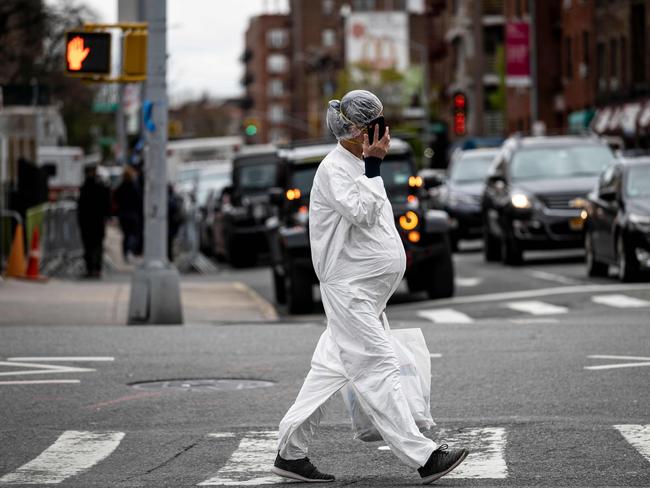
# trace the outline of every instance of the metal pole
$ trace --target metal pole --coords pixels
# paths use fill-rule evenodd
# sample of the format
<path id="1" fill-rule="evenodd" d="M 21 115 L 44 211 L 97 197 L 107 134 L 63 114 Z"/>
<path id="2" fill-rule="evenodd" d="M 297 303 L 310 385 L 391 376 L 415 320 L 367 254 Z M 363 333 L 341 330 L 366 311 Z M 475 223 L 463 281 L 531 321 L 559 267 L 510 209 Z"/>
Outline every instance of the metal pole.
<path id="1" fill-rule="evenodd" d="M 145 216 L 144 237 L 144 263 L 133 272 L 129 313 L 129 324 L 182 324 L 182 309 L 180 297 L 180 279 L 177 269 L 167 261 L 167 164 L 166 159 L 168 108 L 166 80 L 166 0 L 145 0 L 144 5 L 149 34 L 146 91 L 147 101 L 153 105 L 151 122 L 146 129 L 144 209 Z"/>
<path id="2" fill-rule="evenodd" d="M 539 119 L 538 108 L 538 89 L 537 56 L 536 23 L 536 0 L 529 0 L 530 34 L 530 45 L 529 49 L 530 67 L 531 78 L 530 95 L 530 127 L 532 132 L 534 123 Z"/>
<path id="3" fill-rule="evenodd" d="M 117 148 L 118 150 L 116 154 L 117 164 L 124 165 L 127 161 L 127 139 L 125 123 L 124 102 L 124 94 L 125 88 L 124 84 L 121 83 L 117 85 L 117 95 L 116 126 L 116 136 Z"/>

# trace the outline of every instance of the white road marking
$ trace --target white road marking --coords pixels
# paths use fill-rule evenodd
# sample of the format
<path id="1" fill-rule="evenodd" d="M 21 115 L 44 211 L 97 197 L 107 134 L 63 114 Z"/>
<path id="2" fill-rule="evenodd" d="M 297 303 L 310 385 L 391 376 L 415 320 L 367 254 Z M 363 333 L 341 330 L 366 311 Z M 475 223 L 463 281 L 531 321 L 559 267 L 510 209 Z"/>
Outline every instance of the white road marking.
<path id="1" fill-rule="evenodd" d="M 456 277 L 455 280 L 455 284 L 460 287 L 473 287 L 477 286 L 484 281 L 482 278 L 472 277 L 466 277 L 468 278 L 460 277 Z"/>
<path id="2" fill-rule="evenodd" d="M 288 481 L 276 475 L 271 474 L 270 470 L 277 454 L 277 431 L 260 431 L 258 432 L 248 432 L 241 440 L 238 446 L 226 464 L 218 470 L 217 475 L 198 484 L 198 486 L 245 486 L 286 483 Z"/>
<path id="3" fill-rule="evenodd" d="M 0 478 L 0 484 L 54 484 L 59 483 L 72 476 L 87 470 L 107 457 L 117 448 L 124 436 L 124 432 L 99 432 L 65 431 L 54 443 L 33 460 L 25 464 L 14 471 Z"/>
<path id="4" fill-rule="evenodd" d="M 71 373 L 89 372 L 96 371 L 95 369 L 74 367 L 55 365 L 51 365 L 39 363 L 13 362 L 6 361 L 4 362 L 0 362 L 0 366 L 14 366 L 22 368 L 35 368 L 34 370 L 24 371 L 18 371 L 0 372 L 0 376 L 26 375 L 33 374 Z"/>
<path id="5" fill-rule="evenodd" d="M 541 315 L 562 314 L 568 312 L 568 308 L 539 301 L 520 301 L 516 302 L 510 302 L 505 304 L 506 307 L 522 312 L 529 313 L 533 315 Z"/>
<path id="6" fill-rule="evenodd" d="M 442 356 L 442 354 L 440 353 L 430 353 L 430 357 L 433 358 L 441 358 Z"/>
<path id="7" fill-rule="evenodd" d="M 613 425 L 633 447 L 650 463 L 650 424 L 641 425 L 627 424 L 620 425 Z"/>
<path id="8" fill-rule="evenodd" d="M 596 359 L 607 359 L 623 361 L 636 361 L 629 363 L 619 363 L 603 365 L 589 366 L 585 366 L 584 369 L 591 370 L 596 370 L 615 369 L 622 368 L 641 367 L 650 366 L 650 357 L 625 356 L 603 355 L 591 355 L 587 358 Z"/>
<path id="9" fill-rule="evenodd" d="M 220 433 L 211 433 L 207 435 L 208 437 L 213 438 L 234 438 L 235 436 L 235 434 L 234 433 L 222 432 Z"/>
<path id="10" fill-rule="evenodd" d="M 421 310 L 417 312 L 418 315 L 435 323 L 472 323 L 473 319 L 466 314 L 450 308 L 441 308 L 439 309 Z"/>
<path id="11" fill-rule="evenodd" d="M 464 447 L 469 449 L 470 453 L 465 461 L 457 468 L 446 476 L 446 478 L 497 479 L 507 478 L 508 471 L 505 459 L 506 437 L 506 429 L 501 427 L 486 428 L 471 428 L 446 432 L 442 428 L 437 437 L 452 447 Z M 377 449 L 384 451 L 390 451 L 389 446 L 381 446 Z"/>
<path id="12" fill-rule="evenodd" d="M 44 384 L 79 384 L 81 380 L 73 379 L 56 379 L 52 380 L 26 380 L 4 381 L 0 381 L 0 385 L 21 385 Z"/>
<path id="13" fill-rule="evenodd" d="M 535 318 L 513 319 L 509 319 L 509 322 L 517 324 L 534 324 L 555 323 L 559 323 L 559 320 L 555 318 L 545 317 L 543 318 Z"/>
<path id="14" fill-rule="evenodd" d="M 597 285 L 560 286 L 549 288 L 529 290 L 506 292 L 473 295 L 457 297 L 446 299 L 437 299 L 430 303 L 438 306 L 471 303 L 479 303 L 530 298 L 559 295 L 593 293 L 628 291 L 650 291 L 650 284 L 646 283 L 640 284 L 619 284 Z M 392 311 L 394 312 L 406 309 L 412 309 L 412 306 L 406 305 L 392 305 Z"/>
<path id="15" fill-rule="evenodd" d="M 14 357 L 6 359 L 9 361 L 40 361 L 55 362 L 59 361 L 64 362 L 70 362 L 79 361 L 83 362 L 104 361 L 114 361 L 114 357 L 101 357 L 96 357 Z"/>
<path id="16" fill-rule="evenodd" d="M 561 275 L 547 272 L 539 270 L 530 270 L 525 273 L 532 277 L 545 280 L 564 284 L 569 285 L 575 285 L 581 283 L 581 281 L 574 279 Z"/>
<path id="17" fill-rule="evenodd" d="M 620 294 L 611 294 L 607 295 L 595 295 L 591 298 L 594 303 L 596 303 L 618 308 L 631 308 L 650 307 L 650 301 L 643 300 L 638 298 Z"/>

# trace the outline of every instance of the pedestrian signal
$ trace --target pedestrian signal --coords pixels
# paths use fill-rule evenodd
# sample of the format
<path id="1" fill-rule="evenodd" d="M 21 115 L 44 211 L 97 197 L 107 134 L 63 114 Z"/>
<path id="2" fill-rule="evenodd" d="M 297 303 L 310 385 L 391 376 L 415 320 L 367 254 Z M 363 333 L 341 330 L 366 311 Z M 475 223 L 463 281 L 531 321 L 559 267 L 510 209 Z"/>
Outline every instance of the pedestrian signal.
<path id="1" fill-rule="evenodd" d="M 246 119 L 244 122 L 244 130 L 246 135 L 251 137 L 256 135 L 258 131 L 258 123 L 256 119 Z"/>
<path id="2" fill-rule="evenodd" d="M 88 32 L 76 32 L 72 31 L 67 33 L 66 38 L 66 71 L 71 74 L 109 75 L 111 71 L 111 37 L 110 33 Z"/>
<path id="3" fill-rule="evenodd" d="M 129 32 L 124 35 L 123 44 L 123 74 L 126 76 L 145 76 L 147 66 L 147 40 L 148 36 L 146 31 L 137 31 L 135 32 Z"/>

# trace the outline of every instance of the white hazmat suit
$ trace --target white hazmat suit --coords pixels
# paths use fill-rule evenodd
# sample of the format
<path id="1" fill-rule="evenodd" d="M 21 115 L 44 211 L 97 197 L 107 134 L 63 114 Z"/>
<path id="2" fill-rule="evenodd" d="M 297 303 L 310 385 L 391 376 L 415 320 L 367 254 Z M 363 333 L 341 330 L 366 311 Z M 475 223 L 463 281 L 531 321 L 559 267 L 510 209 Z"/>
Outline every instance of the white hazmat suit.
<path id="1" fill-rule="evenodd" d="M 400 283 L 406 267 L 404 248 L 394 222 L 394 217 L 381 177 L 368 178 L 364 173 L 364 162 L 339 144 L 323 160 L 316 173 L 310 197 L 309 223 L 312 260 L 320 285 L 322 300 L 327 317 L 327 328 L 321 336 L 313 356 L 309 372 L 295 402 L 280 423 L 279 436 L 279 453 L 282 458 L 292 460 L 306 457 L 308 447 L 323 414 L 325 402 L 349 381 L 354 389 L 363 408 L 395 455 L 410 467 L 417 468 L 425 464 L 436 447 L 435 443 L 421 434 L 412 416 L 400 383 L 398 361 L 380 318 L 388 300 Z"/>

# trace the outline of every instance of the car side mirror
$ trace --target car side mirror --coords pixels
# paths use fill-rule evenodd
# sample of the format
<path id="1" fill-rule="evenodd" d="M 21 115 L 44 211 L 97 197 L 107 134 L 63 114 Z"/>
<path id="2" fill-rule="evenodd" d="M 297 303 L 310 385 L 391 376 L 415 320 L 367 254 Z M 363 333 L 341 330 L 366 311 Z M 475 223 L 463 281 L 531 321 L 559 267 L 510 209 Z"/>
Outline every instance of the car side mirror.
<path id="1" fill-rule="evenodd" d="M 419 176 L 422 178 L 423 188 L 427 190 L 441 186 L 445 183 L 445 177 L 442 173 L 434 171 L 427 170 L 419 173 Z"/>
<path id="2" fill-rule="evenodd" d="M 609 202 L 614 202 L 616 199 L 616 195 L 617 197 L 616 191 L 609 189 L 603 189 L 603 190 L 599 192 L 598 196 L 601 200 Z"/>
<path id="3" fill-rule="evenodd" d="M 269 189 L 269 193 L 270 201 L 271 204 L 277 206 L 281 206 L 284 202 L 284 193 L 282 189 L 283 188 L 276 187 L 272 187 L 274 188 Z"/>

